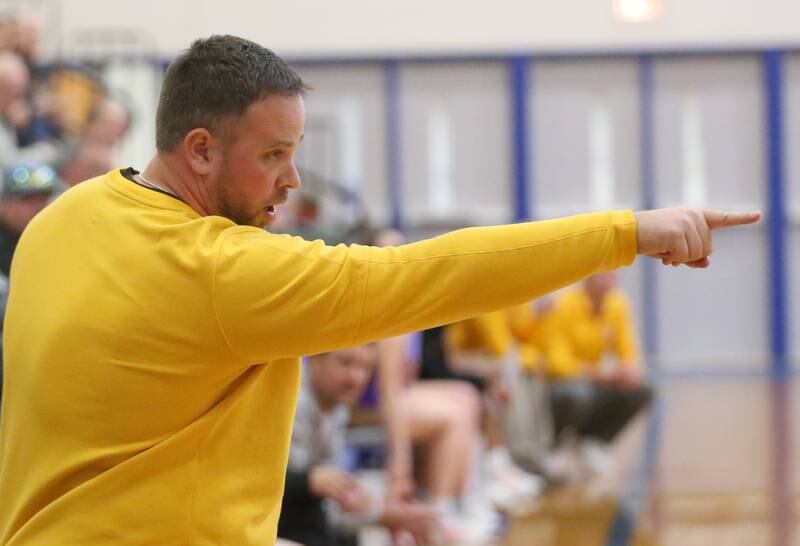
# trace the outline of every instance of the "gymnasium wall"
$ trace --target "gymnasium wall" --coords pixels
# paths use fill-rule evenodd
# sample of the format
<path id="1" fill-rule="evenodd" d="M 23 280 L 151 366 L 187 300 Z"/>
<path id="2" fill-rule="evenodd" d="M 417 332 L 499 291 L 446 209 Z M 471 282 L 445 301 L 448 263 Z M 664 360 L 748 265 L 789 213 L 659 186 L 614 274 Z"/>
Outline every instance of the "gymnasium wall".
<path id="1" fill-rule="evenodd" d="M 132 28 L 149 36 L 159 55 L 172 55 L 198 35 L 223 32 L 235 33 L 267 44 L 284 55 L 301 56 L 357 55 L 426 53 L 501 52 L 540 49 L 558 50 L 728 47 L 797 43 L 799 36 L 800 4 L 792 0 L 761 0 L 756 11 L 749 0 L 667 0 L 664 18 L 652 24 L 621 24 L 612 17 L 611 0 L 495 0 L 491 2 L 472 0 L 405 0 L 401 2 L 354 0 L 288 2 L 244 0 L 142 0 L 135 2 L 97 2 L 90 0 L 62 0 L 59 19 L 67 43 L 76 31 L 90 27 L 106 30 Z"/>
<path id="2" fill-rule="evenodd" d="M 528 172 L 525 217 L 544 218 L 601 209 L 685 204 L 766 210 L 768 195 L 764 84 L 759 54 L 651 58 L 651 89 L 642 89 L 642 60 L 636 57 L 592 58 L 550 58 L 529 60 L 527 139 L 524 157 Z M 512 90 L 509 61 L 500 59 L 471 62 L 446 61 L 401 63 L 393 68 L 392 93 L 387 94 L 386 66 L 378 64 L 340 65 L 300 65 L 300 71 L 317 89 L 308 99 L 307 146 L 299 161 L 361 192 L 375 217 L 389 223 L 396 213 L 402 226 L 419 235 L 464 225 L 513 221 L 518 211 L 518 178 L 514 168 Z M 642 330 L 661 367 L 669 371 L 756 371 L 766 369 L 770 361 L 770 272 L 768 229 L 766 225 L 721 235 L 715 256 L 715 267 L 705 272 L 644 267 L 642 263 L 623 273 L 623 282 L 634 298 Z M 651 143 L 645 151 L 642 123 L 642 92 L 648 92 L 651 102 Z M 387 109 L 396 112 L 396 135 L 387 130 Z M 651 154 L 649 173 L 642 166 L 644 153 Z M 400 196 L 393 205 L 389 195 L 394 190 Z M 328 141 L 325 152 L 314 146 Z M 396 162 L 386 160 L 386 154 L 394 154 Z"/>

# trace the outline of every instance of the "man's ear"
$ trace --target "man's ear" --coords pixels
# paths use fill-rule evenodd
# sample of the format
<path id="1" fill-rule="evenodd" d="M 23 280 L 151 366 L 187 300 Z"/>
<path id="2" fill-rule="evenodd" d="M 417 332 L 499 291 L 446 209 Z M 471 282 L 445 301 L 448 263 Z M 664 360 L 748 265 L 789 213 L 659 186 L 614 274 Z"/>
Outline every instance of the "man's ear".
<path id="1" fill-rule="evenodd" d="M 214 165 L 218 156 L 216 148 L 219 146 L 219 141 L 206 128 L 196 128 L 187 133 L 182 142 L 182 146 L 185 158 L 193 171 L 197 174 L 203 176 L 209 175 L 214 169 Z"/>

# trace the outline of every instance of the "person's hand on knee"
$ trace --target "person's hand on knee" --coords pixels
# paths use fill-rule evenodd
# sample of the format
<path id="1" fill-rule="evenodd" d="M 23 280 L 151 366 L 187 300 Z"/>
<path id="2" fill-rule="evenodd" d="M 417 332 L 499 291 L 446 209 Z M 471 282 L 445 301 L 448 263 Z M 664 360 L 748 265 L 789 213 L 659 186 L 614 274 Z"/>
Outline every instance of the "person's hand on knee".
<path id="1" fill-rule="evenodd" d="M 623 389 L 632 389 L 637 388 L 644 383 L 644 373 L 640 368 L 633 366 L 620 366 L 616 372 L 615 383 L 616 386 Z"/>
<path id="2" fill-rule="evenodd" d="M 344 512 L 358 512 L 363 509 L 363 505 L 368 504 L 369 499 L 363 499 L 365 494 L 353 476 L 333 466 L 316 466 L 309 474 L 309 488 L 312 493 L 319 497 L 332 499 L 338 503 Z"/>

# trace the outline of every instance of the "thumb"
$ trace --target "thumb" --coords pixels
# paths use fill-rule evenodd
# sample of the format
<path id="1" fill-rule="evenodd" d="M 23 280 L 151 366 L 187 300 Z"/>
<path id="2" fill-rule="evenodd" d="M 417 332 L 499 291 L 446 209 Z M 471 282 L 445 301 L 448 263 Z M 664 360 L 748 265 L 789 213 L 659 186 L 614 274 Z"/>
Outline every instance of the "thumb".
<path id="1" fill-rule="evenodd" d="M 708 209 L 703 211 L 708 226 L 711 230 L 722 228 L 751 224 L 758 222 L 763 214 L 759 211 L 749 212 L 744 213 L 740 212 L 731 212 L 712 209 Z"/>

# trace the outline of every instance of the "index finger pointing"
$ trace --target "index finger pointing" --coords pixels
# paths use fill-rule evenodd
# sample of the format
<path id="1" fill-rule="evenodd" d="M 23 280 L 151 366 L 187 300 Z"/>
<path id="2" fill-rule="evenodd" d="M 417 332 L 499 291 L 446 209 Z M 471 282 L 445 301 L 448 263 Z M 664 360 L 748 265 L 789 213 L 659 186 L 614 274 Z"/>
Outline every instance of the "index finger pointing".
<path id="1" fill-rule="evenodd" d="M 716 229 L 751 224 L 758 222 L 763 214 L 759 211 L 749 212 L 731 212 L 719 210 L 709 209 L 703 211 L 707 224 L 710 229 Z"/>

